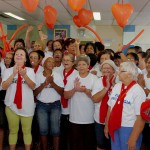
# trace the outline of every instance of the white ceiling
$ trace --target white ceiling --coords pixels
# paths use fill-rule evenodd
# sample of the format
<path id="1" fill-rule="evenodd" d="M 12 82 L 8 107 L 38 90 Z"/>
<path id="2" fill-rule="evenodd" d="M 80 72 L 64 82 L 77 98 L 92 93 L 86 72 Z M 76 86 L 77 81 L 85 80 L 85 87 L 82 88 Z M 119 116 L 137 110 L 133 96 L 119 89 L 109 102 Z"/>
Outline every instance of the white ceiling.
<path id="1" fill-rule="evenodd" d="M 68 5 L 67 0 L 40 0 L 39 4 L 35 11 L 32 13 L 28 13 L 23 6 L 21 2 L 21 0 L 0 0 L 0 15 L 4 12 L 11 12 L 17 15 L 26 19 L 26 21 L 19 21 L 10 17 L 6 19 L 7 18 L 0 17 L 0 22 L 4 23 L 5 24 L 22 24 L 27 23 L 32 25 L 36 25 L 40 23 L 40 22 L 44 22 L 43 11 L 44 6 L 50 4 L 58 11 L 58 16 L 56 24 L 61 25 L 72 24 L 70 25 L 74 24 L 72 20 L 73 16 L 77 14 L 77 12 L 72 11 Z M 100 21 L 94 21 L 94 19 L 91 23 L 91 25 L 117 25 L 116 22 L 113 17 L 111 11 L 111 5 L 117 2 L 122 2 L 122 0 L 87 0 L 87 2 L 84 6 L 84 8 L 89 9 L 93 11 L 100 11 L 102 20 Z M 128 23 L 129 24 L 131 25 L 148 26 L 150 25 L 150 0 L 124 0 L 124 3 L 128 3 L 127 2 L 131 3 L 134 8 L 134 12 L 131 17 Z"/>

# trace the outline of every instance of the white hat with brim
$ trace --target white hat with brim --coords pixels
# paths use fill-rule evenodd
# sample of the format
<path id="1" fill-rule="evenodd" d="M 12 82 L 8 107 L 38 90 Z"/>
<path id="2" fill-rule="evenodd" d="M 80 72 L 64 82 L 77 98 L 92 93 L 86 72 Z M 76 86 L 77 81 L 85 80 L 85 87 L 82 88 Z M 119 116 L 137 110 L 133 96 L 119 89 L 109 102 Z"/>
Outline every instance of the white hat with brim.
<path id="1" fill-rule="evenodd" d="M 116 71 L 117 70 L 117 66 L 115 64 L 112 60 L 105 60 L 100 66 L 100 71 L 101 69 L 104 64 L 108 64 L 109 65 Z"/>

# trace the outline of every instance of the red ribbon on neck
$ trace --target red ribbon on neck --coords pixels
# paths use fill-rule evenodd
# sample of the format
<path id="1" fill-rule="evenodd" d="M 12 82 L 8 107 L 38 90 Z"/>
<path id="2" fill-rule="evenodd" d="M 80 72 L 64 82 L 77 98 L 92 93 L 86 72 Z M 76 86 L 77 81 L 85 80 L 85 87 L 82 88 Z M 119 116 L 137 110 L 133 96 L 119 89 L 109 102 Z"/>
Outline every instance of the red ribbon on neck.
<path id="1" fill-rule="evenodd" d="M 64 79 L 63 82 L 64 80 L 64 85 L 68 84 L 67 83 L 67 78 L 70 74 L 71 76 L 71 74 L 74 70 L 74 68 L 73 68 L 67 73 L 65 72 L 65 68 L 63 72 Z M 67 108 L 68 106 L 68 100 L 65 99 L 64 96 L 61 96 L 61 103 L 63 107 L 63 108 Z"/>
<path id="2" fill-rule="evenodd" d="M 34 69 L 34 73 L 36 73 L 39 67 L 39 65 L 37 65 Z"/>
<path id="3" fill-rule="evenodd" d="M 99 119 L 100 123 L 105 123 L 105 119 L 107 114 L 108 107 L 107 103 L 109 98 L 109 94 L 112 90 L 112 81 L 113 77 L 112 77 L 109 82 L 110 82 L 110 87 L 107 92 L 103 98 L 101 102 L 101 104 L 99 112 L 100 114 L 99 115 Z M 106 81 L 107 77 L 105 76 L 102 77 L 103 86 L 106 87 L 107 86 L 107 82 Z"/>
<path id="4" fill-rule="evenodd" d="M 18 78 L 16 87 L 16 91 L 15 95 L 14 102 L 16 105 L 18 109 L 22 109 L 22 78 L 19 72 L 18 73 Z M 26 66 L 21 67 L 24 69 L 25 67 Z"/>
<path id="5" fill-rule="evenodd" d="M 111 111 L 108 123 L 108 129 L 111 137 L 114 142 L 114 134 L 115 130 L 119 129 L 121 126 L 122 119 L 122 115 L 123 105 L 124 99 L 127 93 L 134 84 L 136 84 L 136 81 L 132 81 L 127 87 L 125 90 L 124 86 L 126 85 L 122 84 L 121 91 L 121 92 L 113 108 L 112 107 L 112 111 Z"/>

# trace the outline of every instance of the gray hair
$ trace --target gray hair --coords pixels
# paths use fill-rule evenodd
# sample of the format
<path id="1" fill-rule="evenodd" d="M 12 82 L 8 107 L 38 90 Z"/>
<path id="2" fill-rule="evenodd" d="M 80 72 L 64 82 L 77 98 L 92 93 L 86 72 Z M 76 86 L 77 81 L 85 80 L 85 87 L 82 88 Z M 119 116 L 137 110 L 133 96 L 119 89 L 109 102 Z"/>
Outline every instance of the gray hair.
<path id="1" fill-rule="evenodd" d="M 122 66 L 124 70 L 124 71 L 128 72 L 132 74 L 132 78 L 133 80 L 137 80 L 138 72 L 138 67 L 132 62 L 123 62 L 123 64 L 122 62 L 120 66 Z"/>
<path id="2" fill-rule="evenodd" d="M 86 55 L 80 55 L 78 56 L 77 56 L 76 61 L 76 65 L 80 62 L 78 61 L 83 61 L 87 63 L 89 66 L 90 64 L 90 57 Z"/>

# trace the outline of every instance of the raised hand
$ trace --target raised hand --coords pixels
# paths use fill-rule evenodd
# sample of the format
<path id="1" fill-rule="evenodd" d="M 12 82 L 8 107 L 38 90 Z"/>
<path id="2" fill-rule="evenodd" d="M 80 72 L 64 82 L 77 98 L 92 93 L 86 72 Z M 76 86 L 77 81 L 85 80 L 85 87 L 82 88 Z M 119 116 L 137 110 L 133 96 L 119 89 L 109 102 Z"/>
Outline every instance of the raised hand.
<path id="1" fill-rule="evenodd" d="M 27 30 L 28 33 L 32 31 L 34 28 L 33 26 L 29 26 Z"/>
<path id="2" fill-rule="evenodd" d="M 24 68 L 18 67 L 18 71 L 23 78 L 26 74 L 26 68 L 22 69 Z"/>
<path id="3" fill-rule="evenodd" d="M 18 72 L 18 66 L 16 64 L 13 69 L 13 77 L 14 75 L 15 77 Z"/>

